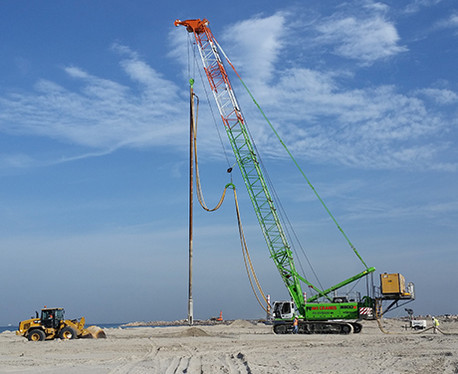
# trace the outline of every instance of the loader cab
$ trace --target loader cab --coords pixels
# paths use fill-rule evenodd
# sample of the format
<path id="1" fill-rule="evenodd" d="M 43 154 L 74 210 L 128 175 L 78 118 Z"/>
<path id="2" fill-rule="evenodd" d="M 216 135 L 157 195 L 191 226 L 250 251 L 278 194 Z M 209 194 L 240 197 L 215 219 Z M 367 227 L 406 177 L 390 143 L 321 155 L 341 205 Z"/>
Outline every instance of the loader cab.
<path id="1" fill-rule="evenodd" d="M 62 320 L 64 319 L 64 309 L 62 308 L 45 308 L 41 310 L 41 323 L 44 327 L 49 328 L 57 328 Z"/>
<path id="2" fill-rule="evenodd" d="M 273 310 L 273 314 L 274 318 L 279 319 L 291 319 L 293 318 L 295 314 L 295 310 L 294 303 L 291 301 L 278 301 L 274 302 Z"/>

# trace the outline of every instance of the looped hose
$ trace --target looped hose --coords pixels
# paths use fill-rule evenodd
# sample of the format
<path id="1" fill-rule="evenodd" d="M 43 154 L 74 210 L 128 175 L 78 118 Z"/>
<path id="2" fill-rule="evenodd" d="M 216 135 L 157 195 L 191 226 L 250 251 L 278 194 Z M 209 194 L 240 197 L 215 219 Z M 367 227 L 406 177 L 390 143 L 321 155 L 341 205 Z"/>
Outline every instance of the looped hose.
<path id="1" fill-rule="evenodd" d="M 259 304 L 264 311 L 267 312 L 266 304 L 267 306 L 267 298 L 264 293 L 255 272 L 249 253 L 244 234 L 240 214 L 236 191 L 235 187 L 232 183 L 228 183 L 225 187 L 220 199 L 216 206 L 213 208 L 208 208 L 205 202 L 200 181 L 197 152 L 197 113 L 196 118 L 193 124 L 193 148 L 195 164 L 197 193 L 198 201 L 203 209 L 209 212 L 213 212 L 220 208 L 225 198 L 226 192 L 228 188 L 233 188 L 237 218 L 238 226 L 244 262 L 251 288 Z M 197 98 L 197 109 L 198 107 L 198 99 L 197 95 L 193 95 Z M 229 172 L 233 171 L 231 167 L 228 171 Z"/>
<path id="2" fill-rule="evenodd" d="M 268 302 L 257 277 L 250 257 L 244 234 L 240 215 L 237 197 L 236 193 L 236 189 L 234 187 L 234 197 L 236 209 L 237 217 L 239 232 L 244 260 L 245 266 L 251 287 L 254 294 L 259 304 L 264 311 L 268 312 L 265 306 Z M 254 289 L 253 280 L 256 285 L 260 295 L 259 297 L 258 294 L 255 288 Z M 260 300 L 260 296 L 263 299 L 264 303 Z"/>
<path id="3" fill-rule="evenodd" d="M 199 103 L 198 96 L 194 94 L 197 99 L 197 104 L 196 117 L 193 123 L 193 148 L 195 164 L 196 176 L 196 180 L 197 194 L 198 200 L 202 208 L 207 211 L 211 212 L 215 211 L 220 208 L 224 200 L 226 192 L 228 186 L 226 186 L 218 203 L 214 208 L 208 208 L 205 202 L 200 181 L 199 168 L 198 164 L 197 151 L 197 125 L 198 111 Z"/>

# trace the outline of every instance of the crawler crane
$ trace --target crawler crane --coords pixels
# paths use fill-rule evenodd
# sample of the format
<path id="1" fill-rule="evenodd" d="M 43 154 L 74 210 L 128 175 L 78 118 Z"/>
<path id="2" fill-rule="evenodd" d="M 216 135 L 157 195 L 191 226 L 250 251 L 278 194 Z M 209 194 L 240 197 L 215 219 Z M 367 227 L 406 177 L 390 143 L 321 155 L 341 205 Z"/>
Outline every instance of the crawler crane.
<path id="1" fill-rule="evenodd" d="M 364 271 L 327 289 L 321 290 L 296 271 L 292 251 L 278 214 L 276 206 L 268 187 L 252 140 L 248 132 L 245 119 L 236 98 L 221 56 L 223 56 L 229 65 L 233 66 L 217 42 L 208 26 L 209 22 L 205 19 L 193 19 L 184 21 L 176 20 L 175 26 L 183 26 L 194 36 L 203 66 L 234 154 L 261 228 L 271 256 L 292 299 L 291 301 L 275 302 L 273 306 L 274 333 L 289 333 L 292 329 L 294 316 L 299 315 L 299 333 L 336 333 L 347 334 L 351 332 L 358 333 L 363 327 L 358 321 L 363 310 L 374 310 L 377 304 L 373 298 L 366 296 L 360 300 L 348 300 L 344 297 L 332 298 L 330 294 L 342 287 L 374 272 L 375 268 L 366 265 L 352 244 L 352 249 L 364 265 Z M 301 286 L 301 282 L 315 291 L 316 295 L 306 301 Z M 404 290 L 404 298 L 408 298 L 408 293 Z M 327 302 L 315 302 L 324 298 Z"/>

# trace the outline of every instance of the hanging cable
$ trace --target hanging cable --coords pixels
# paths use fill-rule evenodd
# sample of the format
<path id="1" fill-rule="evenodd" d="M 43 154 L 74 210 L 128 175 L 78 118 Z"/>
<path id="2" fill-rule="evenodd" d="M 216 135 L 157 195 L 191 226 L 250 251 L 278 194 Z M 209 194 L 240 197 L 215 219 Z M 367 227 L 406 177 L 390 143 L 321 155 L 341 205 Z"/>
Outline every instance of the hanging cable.
<path id="1" fill-rule="evenodd" d="M 225 148 L 220 131 L 220 127 L 218 126 L 211 102 L 209 96 L 206 84 L 205 85 L 204 80 L 202 74 L 201 69 L 198 69 L 200 80 L 206 96 L 208 106 L 209 106 L 213 121 L 213 123 L 217 132 L 221 146 L 223 150 L 228 167 L 228 169 L 231 168 L 231 163 L 230 163 L 226 148 Z M 197 57 L 195 52 L 195 48 L 193 48 L 193 58 L 194 56 L 193 63 L 197 65 Z"/>
<path id="2" fill-rule="evenodd" d="M 194 119 L 192 128 L 193 134 L 193 147 L 195 167 L 196 177 L 196 193 L 200 204 L 203 209 L 209 212 L 213 212 L 220 208 L 224 200 L 226 192 L 228 186 L 226 186 L 218 203 L 214 208 L 208 208 L 205 202 L 200 181 L 199 167 L 197 153 L 197 126 L 198 114 L 199 100 L 197 94 L 192 94 L 197 101 L 196 108 L 197 106 L 196 115 Z"/>
<path id="3" fill-rule="evenodd" d="M 192 124 L 193 148 L 195 164 L 196 180 L 197 192 L 198 200 L 203 209 L 209 212 L 213 212 L 220 208 L 224 200 L 228 188 L 233 188 L 236 211 L 238 227 L 241 244 L 245 267 L 252 291 L 262 309 L 267 312 L 266 304 L 267 306 L 267 298 L 264 293 L 255 272 L 253 264 L 251 260 L 243 230 L 235 186 L 231 183 L 228 183 L 225 187 L 221 197 L 216 206 L 212 209 L 208 208 L 205 202 L 202 191 L 198 164 L 197 149 L 197 133 L 198 111 L 199 100 L 197 95 L 193 94 L 193 99 L 195 98 L 197 102 L 196 107 L 197 105 L 196 115 Z"/>
<path id="4" fill-rule="evenodd" d="M 238 224 L 239 232 L 244 260 L 245 266 L 251 287 L 254 294 L 259 304 L 264 311 L 267 312 L 267 308 L 265 306 L 268 302 L 257 277 L 250 257 L 244 234 L 240 215 L 238 203 L 235 186 L 234 186 L 233 190 Z M 255 282 L 258 291 L 256 291 L 253 284 L 253 280 Z M 257 293 L 259 292 L 264 302 L 261 301 Z"/>
<path id="5" fill-rule="evenodd" d="M 260 152 L 257 148 L 252 135 L 248 127 L 247 130 L 256 153 L 258 156 L 258 160 L 263 171 L 266 177 L 266 181 L 274 195 L 279 208 L 280 208 L 279 213 L 283 221 L 288 223 L 285 227 L 287 236 L 289 237 L 291 244 L 295 243 L 291 239 L 291 235 L 288 231 L 291 230 L 296 242 L 299 246 L 302 253 L 305 258 L 310 269 L 321 288 L 323 288 L 322 284 L 313 266 L 300 242 L 292 225 L 288 218 L 274 187 L 272 182 L 260 156 Z M 201 79 L 202 85 L 206 94 L 207 102 L 210 108 L 215 126 L 227 161 L 229 164 L 229 161 L 226 150 L 223 143 L 219 128 L 217 125 L 215 117 L 206 86 L 200 69 L 199 70 L 199 75 Z M 301 256 L 297 256 L 297 252 L 293 244 L 291 248 L 296 255 L 298 263 L 303 273 L 305 273 L 300 257 Z M 194 62 L 197 63 L 195 48 L 193 50 L 194 58 Z M 227 169 L 229 173 L 236 163 Z M 230 62 L 222 49 L 221 50 L 230 64 Z M 234 67 L 231 65 L 234 70 Z"/>
<path id="6" fill-rule="evenodd" d="M 260 165 L 266 178 L 266 181 L 269 186 L 270 192 L 271 190 L 279 209 L 279 213 L 283 222 L 288 223 L 285 226 L 286 235 L 290 238 L 291 248 L 296 255 L 297 261 L 304 275 L 306 273 L 302 264 L 300 256 L 298 256 L 291 237 L 290 231 L 292 232 L 296 242 L 298 244 L 302 254 L 305 258 L 309 267 L 321 289 L 324 288 L 318 276 L 301 243 L 298 238 L 296 233 L 281 203 L 281 201 L 276 191 L 266 168 L 261 157 L 261 154 L 258 149 L 249 128 L 246 127 L 257 156 Z M 206 93 L 209 106 L 212 108 L 210 103 L 206 86 L 203 81 L 202 75 L 199 68 L 199 74 Z M 225 148 L 222 141 L 218 125 L 216 128 L 227 160 L 228 160 Z M 218 43 L 218 45 L 227 61 L 238 75 L 235 69 L 222 49 Z M 216 126 L 216 122 L 212 111 L 213 118 Z M 195 49 L 194 51 L 194 57 L 196 60 Z"/>

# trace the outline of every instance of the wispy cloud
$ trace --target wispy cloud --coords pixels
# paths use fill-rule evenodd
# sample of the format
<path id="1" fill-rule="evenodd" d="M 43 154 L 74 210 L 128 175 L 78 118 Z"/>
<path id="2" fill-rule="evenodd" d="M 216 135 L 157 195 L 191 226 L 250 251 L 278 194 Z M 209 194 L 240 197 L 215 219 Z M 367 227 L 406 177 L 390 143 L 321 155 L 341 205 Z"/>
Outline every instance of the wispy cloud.
<path id="1" fill-rule="evenodd" d="M 375 60 L 383 59 L 407 50 L 405 47 L 397 45 L 400 39 L 395 27 L 379 16 L 364 20 L 349 17 L 342 19 L 330 19 L 318 26 L 317 29 L 322 35 L 319 39 L 320 42 L 334 46 L 334 53 L 343 57 L 361 61 L 364 64 L 372 64 Z"/>
<path id="2" fill-rule="evenodd" d="M 368 217 L 375 219 L 390 219 L 408 218 L 410 219 L 422 217 L 425 220 L 433 220 L 437 223 L 441 221 L 441 225 L 452 226 L 452 222 L 442 222 L 443 215 L 457 216 L 458 212 L 458 201 L 450 201 L 446 203 L 438 202 L 431 202 L 421 205 L 411 205 L 401 204 L 395 205 L 392 203 L 368 200 L 360 200 L 362 201 L 352 202 L 352 205 L 347 206 L 348 212 L 348 218 L 359 220 L 360 219 L 368 219 Z"/>
<path id="3" fill-rule="evenodd" d="M 15 168 L 23 168 L 33 166 L 37 164 L 32 158 L 25 154 L 21 153 L 16 153 L 8 154 L 2 153 L 4 154 L 0 154 L 0 169 Z"/>
<path id="4" fill-rule="evenodd" d="M 443 0 L 414 0 L 407 4 L 405 8 L 405 12 L 408 13 L 414 13 L 424 8 L 434 6 L 440 3 Z"/>
<path id="5" fill-rule="evenodd" d="M 349 89 L 339 84 L 339 78 L 328 73 L 297 68 L 284 70 L 276 85 L 259 85 L 254 88 L 269 109 L 271 119 L 294 154 L 312 160 L 322 162 L 340 163 L 356 167 L 373 168 L 423 167 L 445 170 L 456 170 L 456 164 L 437 162 L 440 153 L 450 147 L 444 134 L 453 129 L 456 122 L 453 118 L 444 118 L 440 111 L 436 110 L 432 100 L 424 101 L 421 96 L 432 95 L 442 103 L 456 99 L 453 91 L 428 89 L 411 95 L 400 93 L 395 86 L 382 86 L 359 89 Z M 280 145 L 274 147 L 265 124 L 261 125 L 265 130 L 258 130 L 262 143 L 261 148 L 271 154 L 282 154 Z"/>
<path id="6" fill-rule="evenodd" d="M 315 23 L 314 28 L 318 33 L 314 42 L 332 48 L 333 53 L 339 56 L 357 61 L 363 65 L 371 65 L 376 61 L 396 55 L 407 50 L 405 46 L 399 45 L 400 38 L 394 23 L 387 19 L 386 12 L 387 6 L 379 3 L 369 3 L 364 7 L 355 12 L 354 8 L 350 11 L 340 11 L 329 17 L 320 20 Z"/>
<path id="7" fill-rule="evenodd" d="M 366 69 L 377 61 L 408 50 L 401 45 L 395 26 L 387 19 L 387 6 L 379 3 L 367 2 L 363 10 L 351 16 L 343 9 L 329 17 L 312 22 L 304 29 L 288 26 L 294 23 L 294 14 L 279 12 L 267 17 L 256 16 L 227 27 L 220 39 L 226 41 L 225 49 L 247 80 L 255 95 L 295 155 L 317 162 L 342 164 L 366 168 L 424 167 L 445 170 L 455 170 L 457 165 L 439 156 L 452 147 L 447 137 L 453 130 L 457 122 L 453 113 L 441 110 L 442 106 L 457 103 L 457 94 L 451 90 L 425 87 L 407 93 L 393 85 L 377 85 L 355 88 L 348 81 L 357 78 L 359 69 Z M 61 156 L 50 162 L 60 162 L 110 153 L 121 147 L 176 147 L 186 140 L 186 133 L 187 98 L 180 95 L 177 84 L 166 78 L 127 46 L 114 43 L 112 50 L 119 59 L 119 66 L 128 79 L 125 83 L 97 76 L 78 66 L 67 66 L 63 69 L 72 84 L 63 85 L 46 79 L 38 80 L 33 91 L 12 93 L 0 98 L 0 131 L 13 135 L 39 136 L 79 147 L 78 152 Z M 289 48 L 288 40 L 304 40 L 311 28 L 315 29 L 314 40 L 316 49 L 330 48 L 341 56 L 359 61 L 350 74 L 306 66 L 296 55 L 297 51 Z M 272 143 L 272 134 L 265 125 L 254 119 L 250 124 L 262 152 L 276 158 L 281 153 L 280 146 Z M 179 60 L 185 63 L 186 50 L 182 47 L 186 34 L 184 30 L 174 30 L 177 36 L 172 37 L 170 57 L 181 56 Z M 0 165 L 33 165 L 31 156 L 16 152 L 16 156 L 4 155 Z M 255 118 L 247 104 L 244 109 L 249 116 Z M 242 90 L 238 90 L 239 97 L 248 103 Z"/>
<path id="8" fill-rule="evenodd" d="M 245 44 L 250 45 L 255 52 L 238 55 L 243 74 L 247 76 L 250 87 L 263 107 L 268 109 L 269 116 L 295 155 L 321 162 L 341 163 L 357 167 L 374 168 L 424 167 L 445 170 L 455 170 L 458 165 L 438 161 L 439 155 L 451 146 L 444 135 L 453 130 L 456 120 L 454 116 L 442 111 L 437 105 L 455 102 L 456 94 L 452 90 L 424 88 L 412 93 L 406 93 L 392 85 L 369 86 L 356 89 L 347 84 L 349 78 L 357 79 L 357 66 L 352 74 L 307 68 L 298 64 L 296 59 L 293 66 L 284 62 L 294 60 L 294 51 L 288 51 L 280 37 L 268 39 L 272 42 L 267 45 L 262 45 L 262 36 L 272 22 L 278 27 L 289 24 L 288 14 L 283 13 L 263 24 L 257 16 L 254 20 L 261 32 L 244 34 Z M 314 24 L 323 34 L 315 39 L 317 49 L 331 44 L 349 59 L 353 56 L 368 64 L 406 50 L 398 45 L 399 37 L 393 25 L 385 19 L 386 5 L 369 3 L 364 11 L 373 14 L 365 19 L 348 16 L 341 12 Z M 252 129 L 264 154 L 275 156 L 282 153 L 280 145 L 273 145 L 272 134 L 266 124 L 252 123 Z M 304 32 L 288 30 L 290 38 L 299 39 L 304 38 Z M 253 79 L 249 72 L 256 71 L 255 77 L 271 77 L 272 66 L 275 67 L 275 79 Z M 259 64 L 252 54 L 258 54 L 269 60 Z M 228 37 L 235 34 L 235 29 L 228 28 Z M 282 51 L 282 61 L 278 60 L 278 54 L 271 51 Z"/>
<path id="9" fill-rule="evenodd" d="M 180 124 L 180 118 L 186 116 L 186 111 L 180 110 L 180 102 L 186 105 L 184 100 L 178 95 L 177 86 L 171 81 L 164 79 L 159 73 L 126 47 L 117 45 L 114 49 L 121 54 L 120 67 L 133 83 L 129 87 L 113 80 L 97 77 L 76 66 L 69 66 L 62 68 L 68 77 L 72 79 L 74 84 L 71 89 L 46 79 L 39 80 L 31 92 L 15 92 L 0 98 L 0 124 L 2 132 L 13 135 L 43 136 L 60 142 L 74 144 L 87 148 L 86 156 L 91 154 L 98 155 L 113 151 L 120 147 L 142 147 L 146 145 L 178 145 L 175 135 L 187 130 Z M 69 155 L 66 159 L 85 157 Z"/>
<path id="10" fill-rule="evenodd" d="M 458 12 L 451 14 L 448 18 L 440 20 L 435 24 L 435 28 L 438 29 L 458 29 Z"/>
<path id="11" fill-rule="evenodd" d="M 278 61 L 288 39 L 286 25 L 286 13 L 282 12 L 277 12 L 276 14 L 266 17 L 259 16 L 239 22 L 225 29 L 223 40 L 231 51 L 231 58 L 238 68 L 243 69 L 246 75 L 250 76 L 250 80 L 258 80 L 267 81 L 271 79 L 275 69 L 275 65 Z"/>
<path id="12" fill-rule="evenodd" d="M 439 104 L 446 105 L 453 104 L 458 102 L 458 95 L 454 92 L 448 89 L 428 88 L 424 88 L 426 89 L 421 89 L 417 91 L 418 94 L 429 98 L 433 100 Z"/>

